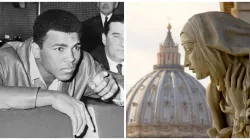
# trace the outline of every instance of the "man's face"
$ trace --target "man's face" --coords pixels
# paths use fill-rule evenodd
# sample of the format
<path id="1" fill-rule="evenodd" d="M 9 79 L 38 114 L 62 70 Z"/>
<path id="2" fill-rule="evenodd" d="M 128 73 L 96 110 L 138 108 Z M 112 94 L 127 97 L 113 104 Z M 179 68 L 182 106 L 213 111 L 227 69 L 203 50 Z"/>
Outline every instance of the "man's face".
<path id="1" fill-rule="evenodd" d="M 117 2 L 98 2 L 97 6 L 99 7 L 100 12 L 104 14 L 104 15 L 108 15 L 112 13 L 115 8 L 117 8 L 118 4 Z"/>
<path id="2" fill-rule="evenodd" d="M 111 22 L 109 26 L 110 28 L 109 32 L 108 32 L 107 36 L 104 34 L 102 35 L 103 39 L 103 43 L 105 46 L 105 50 L 108 56 L 114 61 L 119 62 L 123 62 L 124 60 L 124 24 L 120 22 Z"/>
<path id="3" fill-rule="evenodd" d="M 40 61 L 43 68 L 43 74 L 44 72 L 46 76 L 51 76 L 61 81 L 69 80 L 72 76 L 75 70 L 77 64 L 80 58 L 80 42 L 77 33 L 68 33 L 57 31 L 51 30 L 47 32 L 42 48 L 40 51 Z"/>

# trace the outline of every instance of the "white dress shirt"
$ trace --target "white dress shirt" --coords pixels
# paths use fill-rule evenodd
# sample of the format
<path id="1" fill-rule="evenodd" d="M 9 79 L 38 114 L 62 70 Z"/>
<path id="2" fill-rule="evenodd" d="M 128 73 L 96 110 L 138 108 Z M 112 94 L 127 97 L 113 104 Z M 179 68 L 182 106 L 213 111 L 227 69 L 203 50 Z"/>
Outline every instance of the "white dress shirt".
<path id="1" fill-rule="evenodd" d="M 124 64 L 123 66 L 124 62 L 119 63 L 112 60 L 106 55 L 109 65 L 110 71 L 117 73 L 118 73 L 118 70 L 116 66 L 119 64 L 122 64 L 122 75 L 124 75 Z"/>
<path id="2" fill-rule="evenodd" d="M 106 54 L 107 59 L 109 64 L 110 71 L 117 73 L 118 73 L 118 70 L 116 66 L 119 64 L 122 64 L 122 75 L 124 75 L 124 64 L 123 66 L 124 61 L 120 63 L 114 61 L 110 59 L 108 55 Z M 120 98 L 123 103 L 119 103 L 118 100 L 113 99 L 115 100 L 113 100 L 117 105 L 122 106 L 123 106 L 124 100 L 124 89 L 120 86 L 118 85 L 120 89 Z"/>
<path id="3" fill-rule="evenodd" d="M 106 14 L 105 16 L 104 14 L 100 12 L 102 22 L 103 28 L 104 26 Z M 110 14 L 106 17 L 108 17 L 108 21 L 109 21 L 113 13 Z"/>

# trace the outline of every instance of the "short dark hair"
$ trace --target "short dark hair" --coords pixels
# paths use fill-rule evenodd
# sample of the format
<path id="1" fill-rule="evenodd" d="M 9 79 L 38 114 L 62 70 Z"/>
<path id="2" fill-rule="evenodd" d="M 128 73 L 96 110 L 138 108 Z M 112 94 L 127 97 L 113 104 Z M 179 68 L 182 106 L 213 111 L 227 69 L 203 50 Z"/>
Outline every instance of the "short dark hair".
<path id="1" fill-rule="evenodd" d="M 79 19 L 73 14 L 67 11 L 63 10 L 55 9 L 50 9 L 52 10 L 48 10 L 39 15 L 35 20 L 33 27 L 33 37 L 35 44 L 36 42 L 41 49 L 46 36 L 46 35 L 49 30 L 61 31 L 62 32 L 70 33 L 77 32 L 80 39 L 81 31 L 81 23 Z"/>
<path id="2" fill-rule="evenodd" d="M 104 29 L 104 34 L 107 35 L 110 29 L 110 24 L 113 22 L 117 22 L 124 23 L 124 15 L 122 14 L 118 14 L 120 15 L 113 15 L 112 17 L 108 22 Z"/>

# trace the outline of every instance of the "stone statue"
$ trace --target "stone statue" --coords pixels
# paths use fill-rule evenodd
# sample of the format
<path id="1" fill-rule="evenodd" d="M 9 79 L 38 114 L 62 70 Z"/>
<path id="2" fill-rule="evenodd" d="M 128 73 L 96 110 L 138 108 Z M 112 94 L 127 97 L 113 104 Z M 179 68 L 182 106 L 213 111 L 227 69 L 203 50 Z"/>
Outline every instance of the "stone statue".
<path id="1" fill-rule="evenodd" d="M 250 61 L 249 57 L 250 51 L 250 24 L 249 24 L 226 13 L 218 12 L 208 12 L 195 15 L 189 19 L 183 28 L 180 35 L 182 44 L 185 50 L 185 59 L 184 66 L 187 67 L 195 73 L 197 79 L 202 79 L 210 76 L 211 82 L 207 88 L 206 93 L 207 102 L 209 106 L 213 120 L 213 127 L 207 130 L 209 137 L 250 137 L 250 96 L 249 98 L 250 90 Z"/>

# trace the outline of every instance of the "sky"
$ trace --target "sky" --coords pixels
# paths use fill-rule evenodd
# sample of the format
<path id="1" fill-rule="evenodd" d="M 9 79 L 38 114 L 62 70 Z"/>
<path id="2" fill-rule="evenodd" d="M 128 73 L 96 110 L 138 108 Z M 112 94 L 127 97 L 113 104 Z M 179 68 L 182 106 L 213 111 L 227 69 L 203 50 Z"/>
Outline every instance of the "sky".
<path id="1" fill-rule="evenodd" d="M 181 44 L 179 35 L 182 28 L 188 20 L 191 17 L 196 14 L 211 11 L 220 11 L 220 6 L 219 2 L 155 2 L 130 2 L 126 4 L 125 18 L 126 22 L 126 51 L 125 55 L 126 69 L 126 77 L 125 82 L 127 91 L 138 81 L 147 74 L 153 71 L 153 67 L 157 62 L 157 54 L 159 50 L 159 44 L 164 42 L 167 34 L 167 26 L 170 21 L 172 28 L 171 30 L 173 39 L 175 43 L 179 44 L 179 53 L 181 53 L 181 65 L 185 64 L 184 63 L 184 50 Z M 199 81 L 205 88 L 211 80 L 207 78 Z M 187 68 L 185 68 L 185 72 L 186 72 L 195 78 L 195 74 Z"/>

